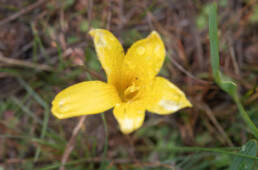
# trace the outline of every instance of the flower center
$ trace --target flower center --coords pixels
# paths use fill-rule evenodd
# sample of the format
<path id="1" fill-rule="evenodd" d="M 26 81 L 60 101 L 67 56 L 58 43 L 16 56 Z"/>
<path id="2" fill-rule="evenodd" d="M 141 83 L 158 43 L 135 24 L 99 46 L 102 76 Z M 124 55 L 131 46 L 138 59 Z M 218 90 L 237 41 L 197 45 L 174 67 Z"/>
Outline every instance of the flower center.
<path id="1" fill-rule="evenodd" d="M 137 98 L 137 96 L 139 96 L 140 87 L 136 85 L 136 84 L 135 80 L 132 84 L 131 82 L 131 85 L 126 88 L 124 89 L 126 90 L 123 90 L 121 95 L 122 101 L 126 102 L 136 100 Z"/>

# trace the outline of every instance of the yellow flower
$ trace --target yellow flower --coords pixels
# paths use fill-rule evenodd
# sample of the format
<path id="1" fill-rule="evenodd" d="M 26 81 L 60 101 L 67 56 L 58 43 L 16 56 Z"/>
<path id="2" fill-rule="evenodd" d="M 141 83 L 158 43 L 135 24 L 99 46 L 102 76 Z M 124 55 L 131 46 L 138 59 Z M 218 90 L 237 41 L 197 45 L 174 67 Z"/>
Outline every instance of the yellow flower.
<path id="1" fill-rule="evenodd" d="M 162 115 L 171 114 L 184 107 L 191 107 L 191 103 L 187 99 L 182 91 L 168 80 L 157 75 L 161 68 L 165 57 L 165 48 L 163 42 L 158 33 L 154 31 L 147 37 L 134 43 L 125 54 L 122 46 L 116 37 L 108 31 L 103 29 L 92 29 L 89 33 L 93 38 L 98 57 L 107 75 L 107 83 L 99 81 L 86 81 L 71 86 L 63 90 L 57 95 L 52 103 L 52 112 L 57 118 L 61 119 L 84 115 L 95 114 L 103 112 L 114 107 L 113 112 L 122 132 L 127 134 L 139 128 L 143 123 L 146 110 Z"/>

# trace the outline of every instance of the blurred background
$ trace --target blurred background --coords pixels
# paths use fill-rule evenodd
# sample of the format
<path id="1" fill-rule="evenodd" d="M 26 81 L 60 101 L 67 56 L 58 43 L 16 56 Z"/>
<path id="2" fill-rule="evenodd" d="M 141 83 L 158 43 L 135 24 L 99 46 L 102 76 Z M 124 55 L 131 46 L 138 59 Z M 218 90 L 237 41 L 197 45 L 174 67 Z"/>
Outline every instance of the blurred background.
<path id="1" fill-rule="evenodd" d="M 228 169 L 233 158 L 229 155 L 220 153 L 187 151 L 179 146 L 215 148 L 220 147 L 232 149 L 243 145 L 253 137 L 248 128 L 241 118 L 236 106 L 228 94 L 222 91 L 214 82 L 210 63 L 210 51 L 208 31 L 208 19 L 209 7 L 212 1 L 206 0 L 89 0 L 0 0 L 0 170 L 8 169 L 12 170 L 21 169 L 27 170 L 34 169 L 68 169 L 79 170 L 110 169 L 114 170 L 137 169 L 184 169 L 188 170 L 211 169 Z M 103 115 L 91 115 L 84 120 L 80 118 L 74 118 L 63 120 L 56 119 L 51 113 L 51 101 L 58 92 L 72 84 L 90 79 L 99 80 L 106 80 L 104 72 L 97 58 L 92 41 L 87 32 L 92 28 L 107 28 L 116 35 L 127 50 L 133 42 L 145 37 L 153 30 L 157 30 L 166 44 L 167 56 L 160 74 L 173 82 L 184 91 L 193 104 L 192 108 L 184 109 L 172 115 L 162 116 L 147 113 L 143 127 L 130 135 L 124 135 L 119 131 L 119 127 L 110 110 Z M 218 14 L 220 61 L 221 71 L 234 79 L 237 84 L 243 105 L 254 123 L 258 126 L 258 1 L 254 0 L 218 0 Z M 73 136 L 73 131 L 76 126 L 80 128 Z M 258 167 L 257 161 L 253 167 Z M 62 162 L 67 166 L 61 166 Z"/>

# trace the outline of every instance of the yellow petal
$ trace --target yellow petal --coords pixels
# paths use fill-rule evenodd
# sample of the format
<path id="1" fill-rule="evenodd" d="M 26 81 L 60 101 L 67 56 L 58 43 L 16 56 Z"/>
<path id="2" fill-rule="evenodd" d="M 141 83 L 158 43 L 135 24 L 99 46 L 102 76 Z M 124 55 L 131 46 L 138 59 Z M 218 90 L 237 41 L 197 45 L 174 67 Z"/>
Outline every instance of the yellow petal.
<path id="1" fill-rule="evenodd" d="M 122 62 L 124 58 L 124 51 L 122 46 L 119 41 L 112 33 L 107 30 L 103 29 L 92 29 L 89 33 L 92 37 L 94 41 L 96 51 L 100 61 L 107 75 L 109 83 L 114 84 L 118 81 L 118 77 L 120 73 L 120 69 Z"/>
<path id="2" fill-rule="evenodd" d="M 99 81 L 88 81 L 73 85 L 65 89 L 58 94 L 55 98 L 52 103 L 52 112 L 56 117 L 60 119 L 83 115 L 100 113 L 109 109 L 113 107 L 115 104 L 120 102 L 120 99 L 116 90 L 113 85 L 107 84 L 103 82 Z"/>
<path id="3" fill-rule="evenodd" d="M 133 44 L 128 50 L 124 59 L 122 71 L 123 73 L 123 77 L 124 86 L 128 85 L 128 81 L 129 82 L 136 78 L 142 80 L 142 78 L 146 82 L 154 78 L 154 76 L 158 74 L 165 58 L 165 48 L 162 40 L 158 33 L 154 31 L 146 38 L 138 41 Z"/>
<path id="4" fill-rule="evenodd" d="M 190 107 L 192 106 L 185 96 L 185 94 L 177 87 L 169 81 L 164 78 L 160 77 L 156 77 L 154 81 L 149 100 L 149 104 L 147 108 L 148 111 L 163 115 L 172 113 L 177 111 L 185 107 Z"/>
<path id="5" fill-rule="evenodd" d="M 126 134 L 130 133 L 139 128 L 140 128 L 144 121 L 145 114 L 145 110 L 143 106 L 138 102 L 132 102 L 130 103 L 125 103 L 117 104 L 114 109 L 113 112 L 116 119 L 117 120 L 120 127 L 120 130 L 125 134 Z"/>

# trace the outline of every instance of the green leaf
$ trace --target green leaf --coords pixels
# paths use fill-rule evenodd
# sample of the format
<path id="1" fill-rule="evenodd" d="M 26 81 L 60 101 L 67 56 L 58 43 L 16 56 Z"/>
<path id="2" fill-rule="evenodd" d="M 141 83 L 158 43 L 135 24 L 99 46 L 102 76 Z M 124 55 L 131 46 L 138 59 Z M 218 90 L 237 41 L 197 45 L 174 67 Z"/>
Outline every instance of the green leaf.
<path id="1" fill-rule="evenodd" d="M 238 97 L 236 96 L 237 94 L 237 86 L 230 77 L 227 76 L 220 72 L 217 73 L 219 73 L 218 76 L 219 77 L 216 83 L 218 84 L 220 88 L 226 92 L 231 96 L 234 98 L 234 97 Z"/>
<path id="2" fill-rule="evenodd" d="M 231 96 L 237 105 L 239 111 L 242 118 L 245 122 L 255 137 L 258 139 L 258 130 L 254 123 L 252 121 L 247 113 L 241 103 L 241 101 L 238 95 L 237 86 L 232 80 L 231 78 L 227 76 L 220 72 L 219 59 L 219 48 L 217 18 L 216 3 L 213 3 L 209 8 L 209 34 L 210 42 L 211 58 L 211 62 L 213 77 L 218 86 L 227 93 Z"/>
<path id="3" fill-rule="evenodd" d="M 217 19 L 216 8 L 216 4 L 212 4 L 214 5 L 210 6 L 209 23 L 209 33 L 210 43 L 211 57 L 211 61 L 213 76 L 216 82 L 220 80 L 219 75 L 220 70 L 219 69 L 219 49 L 218 44 L 217 25 Z"/>
<path id="4" fill-rule="evenodd" d="M 80 30 L 83 32 L 87 32 L 89 28 L 89 22 L 87 20 L 83 20 L 80 25 Z"/>
<path id="5" fill-rule="evenodd" d="M 237 97 L 237 85 L 233 82 L 231 78 L 227 76 L 220 72 L 220 68 L 219 63 L 220 59 L 219 58 L 219 45 L 217 31 L 218 33 L 216 6 L 216 4 L 214 4 L 210 6 L 209 23 L 209 31 L 210 41 L 211 57 L 211 61 L 213 76 L 215 80 L 215 81 L 219 86 L 219 87 L 233 97 Z"/>
<path id="6" fill-rule="evenodd" d="M 207 18 L 203 15 L 199 15 L 196 19 L 196 23 L 197 27 L 201 30 L 204 30 L 207 25 Z"/>
<path id="7" fill-rule="evenodd" d="M 252 167 L 254 163 L 254 161 L 253 159 L 245 158 L 237 156 L 235 156 L 232 163 L 230 165 L 230 169 L 228 170 L 251 170 Z M 257 144 L 256 140 L 250 140 L 249 142 L 242 146 L 241 151 L 238 153 L 245 154 L 251 156 L 256 156 L 257 148 Z"/>
<path id="8" fill-rule="evenodd" d="M 69 38 L 68 36 L 67 43 L 69 44 L 73 44 L 77 42 L 79 42 L 80 39 L 78 37 L 74 36 L 70 36 Z"/>

